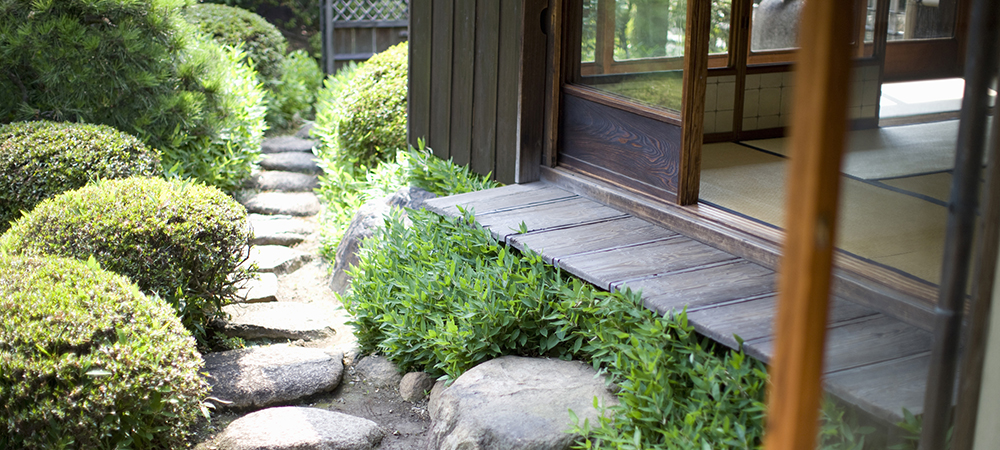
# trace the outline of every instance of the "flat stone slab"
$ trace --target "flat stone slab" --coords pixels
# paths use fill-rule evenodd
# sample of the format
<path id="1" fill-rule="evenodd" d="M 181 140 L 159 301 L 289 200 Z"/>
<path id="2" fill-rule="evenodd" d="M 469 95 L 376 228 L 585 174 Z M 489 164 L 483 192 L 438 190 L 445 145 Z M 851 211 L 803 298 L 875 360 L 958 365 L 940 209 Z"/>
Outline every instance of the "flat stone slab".
<path id="1" fill-rule="evenodd" d="M 281 274 L 293 272 L 304 264 L 312 260 L 313 256 L 312 254 L 299 251 L 288 247 L 276 245 L 251 246 L 248 260 L 242 264 L 246 266 L 256 263 L 258 272 Z"/>
<path id="2" fill-rule="evenodd" d="M 254 232 L 254 238 L 250 244 L 255 245 L 273 245 L 292 246 L 305 240 L 314 230 L 313 226 L 304 220 L 285 215 L 272 215 L 250 214 L 248 220 Z"/>
<path id="3" fill-rule="evenodd" d="M 260 164 L 261 168 L 266 170 L 283 171 L 311 174 L 318 174 L 322 173 L 322 169 L 316 164 L 316 157 L 312 153 L 298 152 L 285 152 L 265 155 Z"/>
<path id="4" fill-rule="evenodd" d="M 243 302 L 248 303 L 277 302 L 278 281 L 277 276 L 272 273 L 257 273 L 254 278 L 243 283 L 237 291 L 237 296 L 244 299 Z"/>
<path id="5" fill-rule="evenodd" d="M 314 147 L 319 143 L 315 140 L 305 139 L 299 136 L 279 136 L 265 139 L 262 142 L 261 152 L 265 154 L 270 154 L 292 152 L 311 152 Z"/>
<path id="6" fill-rule="evenodd" d="M 230 337 L 239 337 L 245 339 L 302 339 L 306 340 L 321 339 L 333 336 L 337 332 L 330 326 L 340 322 L 333 307 L 312 303 L 286 302 L 273 302 L 269 303 L 237 304 L 224 306 L 222 311 L 230 316 L 223 326 L 223 332 Z"/>
<path id="7" fill-rule="evenodd" d="M 342 355 L 331 355 L 319 349 L 278 345 L 204 354 L 206 378 L 211 387 L 211 396 L 229 403 L 216 402 L 218 407 L 241 410 L 286 404 L 335 389 L 339 385 L 343 372 Z"/>
<path id="8" fill-rule="evenodd" d="M 269 215 L 310 216 L 320 213 L 320 204 L 316 195 L 310 192 L 289 193 L 281 192 L 262 192 L 244 197 L 241 203 L 247 208 L 248 212 Z"/>
<path id="9" fill-rule="evenodd" d="M 246 187 L 250 189 L 265 191 L 300 192 L 311 192 L 318 187 L 318 175 L 281 171 L 263 171 L 252 176 L 247 182 Z"/>
<path id="10" fill-rule="evenodd" d="M 428 440 L 428 448 L 444 450 L 528 448 L 539 450 L 567 450 L 579 436 L 565 433 L 573 426 L 567 410 L 572 409 L 582 423 L 587 418 L 592 425 L 598 423 L 599 413 L 593 406 L 595 395 L 601 405 L 610 406 L 617 403 L 616 397 L 608 390 L 602 377 L 597 377 L 592 367 L 581 362 L 507 356 L 482 363 L 463 374 L 449 387 L 432 394 L 429 406 L 432 422 Z"/>
<path id="11" fill-rule="evenodd" d="M 309 449 L 326 450 L 368 450 L 377 448 L 384 436 L 384 432 L 374 421 L 324 409 L 301 407 L 277 407 L 258 411 L 233 421 L 215 441 L 216 447 L 220 450 L 305 450 Z"/>
<path id="12" fill-rule="evenodd" d="M 382 355 L 372 355 L 364 357 L 355 364 L 355 370 L 364 382 L 376 387 L 397 388 L 401 381 L 402 377 L 399 373 L 397 366 Z"/>

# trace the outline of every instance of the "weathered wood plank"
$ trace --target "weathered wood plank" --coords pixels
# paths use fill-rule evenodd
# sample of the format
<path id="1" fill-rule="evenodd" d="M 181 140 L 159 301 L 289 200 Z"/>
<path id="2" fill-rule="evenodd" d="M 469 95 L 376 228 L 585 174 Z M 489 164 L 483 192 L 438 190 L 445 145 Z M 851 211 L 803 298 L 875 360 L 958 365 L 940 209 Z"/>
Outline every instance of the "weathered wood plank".
<path id="1" fill-rule="evenodd" d="M 543 143 L 544 139 L 546 59 L 547 38 L 542 29 L 542 14 L 548 5 L 548 0 L 522 0 L 523 7 L 521 31 L 521 43 L 518 98 L 518 151 L 516 163 L 515 182 L 520 183 L 532 182 L 540 180 L 540 166 L 542 162 Z"/>
<path id="2" fill-rule="evenodd" d="M 927 332 L 882 314 L 878 314 L 829 327 L 827 331 L 828 336 L 824 359 L 824 373 L 839 371 L 908 356 L 929 351 L 931 346 L 931 335 Z M 757 354 L 774 355 L 774 335 L 745 342 L 746 347 L 754 349 Z"/>
<path id="3" fill-rule="evenodd" d="M 564 99 L 562 128 L 559 133 L 563 138 L 563 154 L 603 168 L 617 174 L 675 193 L 678 189 L 678 183 L 681 131 L 678 127 L 567 94 Z"/>
<path id="4" fill-rule="evenodd" d="M 738 348 L 738 344 L 733 335 L 737 335 L 745 341 L 758 340 L 773 335 L 774 318 L 776 311 L 776 296 L 771 295 L 747 301 L 688 309 L 689 323 L 700 333 L 733 349 Z M 834 325 L 839 323 L 877 314 L 875 310 L 835 297 L 832 301 L 829 322 Z M 748 350 L 748 354 L 765 362 L 770 360 L 770 354 L 752 352 Z"/>
<path id="5" fill-rule="evenodd" d="M 408 103 L 408 143 L 416 148 L 418 139 L 426 139 L 429 135 L 430 127 L 432 48 L 432 19 L 433 5 L 432 0 L 412 0 L 410 4 L 410 37 L 408 63 L 409 70 Z"/>
<path id="6" fill-rule="evenodd" d="M 626 216 L 621 212 L 584 198 L 576 197 L 536 205 L 509 211 L 502 211 L 478 215 L 476 217 L 478 222 L 489 229 L 499 240 L 504 241 L 511 235 L 518 234 L 522 221 L 528 232 L 592 222 L 596 222 Z"/>
<path id="7" fill-rule="evenodd" d="M 500 2 L 489 0 L 478 0 L 476 8 L 476 44 L 474 68 L 472 126 L 472 159 L 470 167 L 472 171 L 484 176 L 495 172 L 495 164 L 497 129 L 497 104 L 499 41 L 500 13 Z"/>
<path id="8" fill-rule="evenodd" d="M 428 144 L 439 158 L 446 159 L 450 158 L 451 118 L 452 67 L 454 37 L 453 32 L 454 0 L 434 0 L 432 24 L 433 47 L 431 72 L 430 123 L 430 132 L 428 138 Z"/>
<path id="9" fill-rule="evenodd" d="M 717 265 L 694 270 L 677 272 L 657 277 L 615 284 L 614 288 L 621 289 L 628 287 L 634 291 L 642 290 L 646 306 L 662 314 L 685 307 L 693 307 L 736 300 L 775 292 L 774 271 L 741 259 L 730 263 Z"/>
<path id="10" fill-rule="evenodd" d="M 711 2 L 687 2 L 685 50 L 682 97 L 682 135 L 679 162 L 677 201 L 680 205 L 696 204 L 698 200 L 701 168 L 701 152 L 704 135 L 705 102 L 708 67 L 710 34 L 712 26 Z"/>
<path id="11" fill-rule="evenodd" d="M 825 386 L 829 392 L 859 407 L 869 413 L 890 423 L 897 423 L 902 420 L 902 407 L 917 415 L 923 413 L 924 390 L 926 385 L 930 359 L 930 352 L 829 374 L 825 375 Z"/>
<path id="12" fill-rule="evenodd" d="M 477 216 L 499 210 L 521 207 L 578 197 L 574 194 L 569 193 L 559 188 L 541 183 L 532 183 L 523 185 L 510 185 L 487 190 L 434 199 L 426 202 L 427 208 L 439 214 L 450 216 L 458 215 L 457 205 L 468 210 L 473 210 Z"/>
<path id="13" fill-rule="evenodd" d="M 476 38 L 475 26 L 476 22 L 476 1 L 462 0 L 455 3 L 454 16 L 454 42 L 452 64 L 452 76 L 450 142 L 449 146 L 450 156 L 455 164 L 465 166 L 469 164 L 471 160 L 473 88 L 473 84 Z"/>
<path id="14" fill-rule="evenodd" d="M 552 231 L 537 232 L 513 236 L 508 240 L 518 249 L 528 248 L 541 253 L 546 262 L 552 263 L 568 256 L 657 240 L 678 235 L 674 232 L 634 217 L 627 217 Z"/>
<path id="15" fill-rule="evenodd" d="M 502 183 L 514 183 L 519 144 L 518 139 L 518 85 L 520 69 L 520 55 L 521 51 L 520 38 L 522 1 L 517 1 L 500 2 L 499 70 L 498 75 L 497 130 L 494 179 Z"/>
<path id="16" fill-rule="evenodd" d="M 606 289 L 621 281 L 658 275 L 736 259 L 734 256 L 685 237 L 677 236 L 667 239 L 639 245 L 617 248 L 602 252 L 585 254 L 561 259 L 558 264 L 570 272 Z"/>

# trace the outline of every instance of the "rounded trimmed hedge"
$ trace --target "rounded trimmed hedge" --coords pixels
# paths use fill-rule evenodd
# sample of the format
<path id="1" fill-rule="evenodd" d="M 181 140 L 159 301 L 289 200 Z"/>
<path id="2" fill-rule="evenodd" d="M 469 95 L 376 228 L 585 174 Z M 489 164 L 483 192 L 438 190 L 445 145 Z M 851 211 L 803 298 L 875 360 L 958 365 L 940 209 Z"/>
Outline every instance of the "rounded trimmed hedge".
<path id="1" fill-rule="evenodd" d="M 406 149 L 408 44 L 404 41 L 374 56 L 359 67 L 343 90 L 337 128 L 337 158 L 356 167 L 374 167 L 380 162 L 392 158 L 398 150 Z"/>
<path id="2" fill-rule="evenodd" d="M 264 128 L 263 94 L 252 68 L 240 68 L 240 56 L 203 36 L 182 18 L 181 11 L 193 0 L 134 0 L 126 2 L 95 0 L 65 0 L 57 2 L 38 2 L 31 0 L 0 1 L 0 90 L 0 123 L 38 119 L 104 124 L 139 137 L 144 143 L 161 151 L 165 168 L 180 176 L 192 177 L 224 189 L 236 189 L 250 174 L 258 155 Z"/>
<path id="3" fill-rule="evenodd" d="M 242 45 L 247 57 L 252 60 L 260 78 L 267 84 L 277 82 L 283 74 L 283 63 L 287 46 L 286 40 L 277 28 L 262 17 L 250 11 L 237 7 L 208 3 L 190 5 L 184 11 L 185 19 L 219 43 L 234 47 Z"/>
<path id="4" fill-rule="evenodd" d="M 198 373 L 202 364 L 193 339 L 163 300 L 147 297 L 124 277 L 98 268 L 96 263 L 53 257 L 19 257 L 0 254 L 0 337 L 0 449 L 97 448 L 171 449 L 182 447 L 192 425 L 198 421 L 209 389 Z"/>
<path id="5" fill-rule="evenodd" d="M 132 176 L 156 176 L 162 173 L 159 152 L 146 146 L 135 137 L 103 125 L 96 125 L 34 121 L 0 125 L 0 234 L 9 227 L 9 223 L 21 216 L 22 211 L 29 211 L 42 200 L 82 186 L 95 179 L 126 178 Z"/>
<path id="6" fill-rule="evenodd" d="M 250 277 L 248 270 L 239 266 L 246 258 L 252 236 L 245 208 L 219 189 L 188 181 L 133 177 L 128 179 L 104 180 L 44 201 L 16 222 L 0 239 L 0 250 L 15 254 L 54 255 L 86 259 L 92 256 L 106 269 L 127 276 L 147 294 L 162 296 L 178 313 L 182 322 L 200 342 L 205 342 L 206 326 L 221 314 L 221 307 L 234 298 L 237 285 Z"/>

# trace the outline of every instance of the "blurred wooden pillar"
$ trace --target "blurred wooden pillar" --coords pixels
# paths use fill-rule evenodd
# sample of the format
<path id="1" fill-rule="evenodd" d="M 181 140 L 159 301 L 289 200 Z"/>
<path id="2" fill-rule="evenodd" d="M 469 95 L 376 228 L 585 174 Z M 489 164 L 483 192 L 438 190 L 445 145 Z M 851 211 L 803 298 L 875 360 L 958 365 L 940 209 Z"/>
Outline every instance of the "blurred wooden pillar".
<path id="1" fill-rule="evenodd" d="M 795 450 L 815 448 L 819 407 L 822 393 L 821 378 L 839 193 L 841 160 L 847 131 L 847 96 L 843 94 L 850 90 L 852 8 L 843 2 L 810 1 L 805 3 L 800 25 L 800 49 L 797 62 L 791 132 L 792 154 L 790 160 L 786 207 L 787 214 L 786 235 L 779 274 L 779 308 L 776 321 L 776 347 L 771 369 L 771 385 L 764 447 L 768 450 Z"/>

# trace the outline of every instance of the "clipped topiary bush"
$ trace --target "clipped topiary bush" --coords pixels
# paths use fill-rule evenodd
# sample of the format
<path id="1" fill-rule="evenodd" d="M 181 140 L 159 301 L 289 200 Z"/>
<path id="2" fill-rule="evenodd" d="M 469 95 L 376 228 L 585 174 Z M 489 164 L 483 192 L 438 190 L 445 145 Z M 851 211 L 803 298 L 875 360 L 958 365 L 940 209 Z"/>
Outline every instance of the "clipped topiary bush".
<path id="1" fill-rule="evenodd" d="M 206 326 L 221 313 L 220 308 L 234 297 L 236 285 L 249 277 L 248 269 L 238 268 L 248 253 L 251 235 L 244 207 L 220 190 L 189 181 L 148 178 L 129 178 L 101 181 L 44 201 L 15 223 L 0 239 L 0 250 L 16 254 L 40 255 L 47 254 L 85 259 L 92 256 L 108 270 L 127 276 L 146 293 L 162 296 L 178 313 L 183 323 L 201 342 L 205 342 Z"/>
<path id="2" fill-rule="evenodd" d="M 332 116 L 338 119 L 336 126 L 336 154 L 342 165 L 358 167 L 371 167 L 394 156 L 396 152 L 407 148 L 406 140 L 407 52 L 407 42 L 392 47 L 368 60 L 354 73 L 340 95 L 339 111 Z"/>
<path id="3" fill-rule="evenodd" d="M 0 253 L 0 369 L 0 449 L 107 448 L 162 449 L 182 448 L 190 428 L 202 414 L 202 401 L 209 393 L 198 372 L 202 364 L 193 339 L 162 300 L 145 296 L 124 277 L 101 269 L 92 260 L 88 263 L 70 259 L 45 257 L 16 257 Z"/>
<path id="4" fill-rule="evenodd" d="M 6 231 L 10 222 L 21 216 L 22 211 L 30 211 L 38 202 L 66 191 L 78 188 L 96 179 L 126 178 L 132 176 L 156 176 L 162 173 L 159 152 L 144 145 L 136 138 L 107 126 L 35 121 L 0 125 L 0 232 Z"/>
<path id="5" fill-rule="evenodd" d="M 250 174 L 264 130 L 262 96 L 252 69 L 239 66 L 239 52 L 228 51 L 196 32 L 181 16 L 181 10 L 192 0 L 137 0 L 126 2 L 95 0 L 68 0 L 56 2 L 12 0 L 0 3 L 0 90 L 0 122 L 44 119 L 105 124 L 138 137 L 146 144 L 162 151 L 165 168 L 180 176 L 190 176 L 225 189 L 234 189 Z"/>
<path id="6" fill-rule="evenodd" d="M 319 17 L 319 11 L 315 0 L 207 0 L 206 3 L 224 4 L 255 12 L 274 24 L 296 49 L 307 49 L 310 55 L 319 58 L 321 51 Z"/>
<path id="7" fill-rule="evenodd" d="M 221 44 L 236 47 L 241 45 L 246 54 L 245 56 L 251 60 L 261 80 L 266 86 L 280 79 L 283 73 L 283 62 L 287 46 L 285 39 L 275 27 L 260 16 L 250 11 L 237 7 L 208 3 L 189 6 L 184 11 L 186 20 Z"/>

